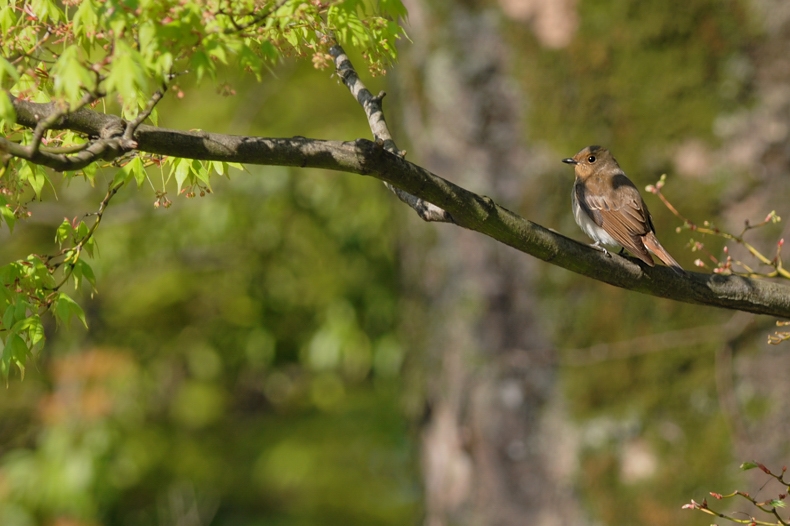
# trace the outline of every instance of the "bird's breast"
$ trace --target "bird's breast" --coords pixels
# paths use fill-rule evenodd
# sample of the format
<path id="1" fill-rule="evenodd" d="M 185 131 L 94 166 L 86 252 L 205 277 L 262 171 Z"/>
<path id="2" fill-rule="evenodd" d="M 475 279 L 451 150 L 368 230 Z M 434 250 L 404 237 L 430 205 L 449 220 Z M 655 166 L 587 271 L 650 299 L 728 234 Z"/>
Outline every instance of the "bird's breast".
<path id="1" fill-rule="evenodd" d="M 594 221 L 585 211 L 580 205 L 578 201 L 576 187 L 574 186 L 572 193 L 572 205 L 574 217 L 576 222 L 585 234 L 589 236 L 594 241 L 609 246 L 620 246 L 620 243 L 613 238 L 605 229 L 597 225 Z"/>

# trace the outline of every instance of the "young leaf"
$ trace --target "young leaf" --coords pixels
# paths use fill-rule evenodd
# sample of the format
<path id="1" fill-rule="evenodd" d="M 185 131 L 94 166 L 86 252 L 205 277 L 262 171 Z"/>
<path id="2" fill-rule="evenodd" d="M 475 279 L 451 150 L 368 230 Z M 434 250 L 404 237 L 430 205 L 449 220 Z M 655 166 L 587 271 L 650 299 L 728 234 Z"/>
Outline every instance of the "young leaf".
<path id="1" fill-rule="evenodd" d="M 26 163 L 18 170 L 19 177 L 22 181 L 26 181 L 35 192 L 36 198 L 40 200 L 43 187 L 48 178 L 44 167 L 40 165 L 30 163 Z"/>
<path id="2" fill-rule="evenodd" d="M 182 188 L 183 183 L 187 178 L 189 174 L 190 170 L 190 166 L 192 161 L 188 159 L 177 159 L 174 164 L 175 164 L 174 174 L 177 182 L 178 192 L 180 192 Z"/>
<path id="3" fill-rule="evenodd" d="M 73 22 L 74 34 L 78 37 L 83 37 L 92 41 L 97 31 L 98 21 L 97 7 L 92 0 L 82 0 L 73 18 Z"/>
<path id="4" fill-rule="evenodd" d="M 4 198 L 0 200 L 0 215 L 9 227 L 9 231 L 13 232 L 14 227 L 17 219 L 15 214 Z"/>
<path id="5" fill-rule="evenodd" d="M 147 77 L 143 65 L 144 61 L 139 52 L 122 40 L 116 40 L 116 44 L 111 68 L 105 83 L 108 93 L 116 93 L 122 98 L 124 106 L 124 112 L 127 113 L 138 106 L 138 102 L 142 99 L 141 93 L 147 89 Z"/>
<path id="6" fill-rule="evenodd" d="M 58 244 L 61 249 L 64 242 L 71 239 L 73 235 L 73 228 L 71 224 L 68 219 L 64 219 L 64 220 L 57 229 L 56 232 L 55 240 Z"/>
<path id="7" fill-rule="evenodd" d="M 7 75 L 9 77 L 14 81 L 18 81 L 20 77 L 15 67 L 2 56 L 0 56 L 0 85 L 2 84 L 4 79 Z"/>
<path id="8" fill-rule="evenodd" d="M 43 23 L 50 19 L 55 22 L 64 17 L 63 12 L 60 10 L 55 2 L 51 0 L 32 0 L 31 5 L 32 11 L 41 22 Z"/>
<path id="9" fill-rule="evenodd" d="M 26 361 L 29 354 L 29 350 L 23 339 L 18 334 L 10 334 L 7 339 L 2 354 L 2 373 L 7 380 L 12 365 L 16 365 L 19 369 L 23 379 L 24 377 Z"/>
<path id="10" fill-rule="evenodd" d="M 59 292 L 57 297 L 53 304 L 53 313 L 56 319 L 59 323 L 68 324 L 75 315 L 87 329 L 87 324 L 84 312 L 80 306 L 71 298 L 62 292 Z"/>
<path id="11" fill-rule="evenodd" d="M 22 319 L 15 323 L 10 332 L 26 336 L 31 346 L 32 347 L 43 341 L 44 337 L 45 337 L 43 325 L 39 315 L 33 314 Z"/>
<path id="12" fill-rule="evenodd" d="M 80 48 L 74 44 L 65 48 L 54 65 L 51 72 L 54 82 L 54 95 L 57 97 L 64 97 L 67 102 L 73 107 L 81 100 L 83 89 L 92 89 L 93 85 L 93 78 L 86 67 L 83 64 L 80 57 Z"/>
<path id="13" fill-rule="evenodd" d="M 17 115 L 15 109 L 8 96 L 6 96 L 5 92 L 0 91 L 0 120 L 4 125 L 9 126 L 16 124 Z"/>

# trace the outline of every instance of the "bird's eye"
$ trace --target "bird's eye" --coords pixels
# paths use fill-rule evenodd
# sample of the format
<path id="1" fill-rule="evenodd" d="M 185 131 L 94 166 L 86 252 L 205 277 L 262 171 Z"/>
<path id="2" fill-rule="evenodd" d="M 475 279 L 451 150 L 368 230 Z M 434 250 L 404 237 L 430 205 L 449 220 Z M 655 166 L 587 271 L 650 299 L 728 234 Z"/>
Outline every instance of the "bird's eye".
<path id="1" fill-rule="evenodd" d="M 596 157 L 592 155 L 590 155 L 587 159 L 588 162 L 592 164 L 593 163 L 596 161 Z"/>

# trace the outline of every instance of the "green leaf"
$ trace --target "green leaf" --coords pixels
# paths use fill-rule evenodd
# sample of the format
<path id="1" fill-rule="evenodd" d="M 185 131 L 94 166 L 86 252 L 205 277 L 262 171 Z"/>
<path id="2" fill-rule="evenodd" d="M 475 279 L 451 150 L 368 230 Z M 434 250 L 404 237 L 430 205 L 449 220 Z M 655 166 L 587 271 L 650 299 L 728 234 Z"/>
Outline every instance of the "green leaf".
<path id="1" fill-rule="evenodd" d="M 68 324 L 75 315 L 87 329 L 87 324 L 84 312 L 80 306 L 71 298 L 64 293 L 59 292 L 58 295 L 53 304 L 53 313 L 58 323 Z"/>
<path id="2" fill-rule="evenodd" d="M 218 161 L 211 161 L 209 164 L 214 171 L 220 176 L 227 175 L 228 169 L 228 164 L 224 162 Z"/>
<path id="3" fill-rule="evenodd" d="M 48 177 L 43 166 L 30 163 L 25 163 L 18 171 L 19 178 L 23 181 L 27 182 L 33 190 L 38 200 L 41 200 L 41 191 L 45 183 L 48 182 Z"/>
<path id="4" fill-rule="evenodd" d="M 105 85 L 108 93 L 117 93 L 123 101 L 124 113 L 128 113 L 138 106 L 142 99 L 142 92 L 146 91 L 148 79 L 143 65 L 144 61 L 138 52 L 122 40 L 115 40 L 116 44 L 111 67 L 106 80 Z"/>
<path id="5" fill-rule="evenodd" d="M 17 115 L 14 107 L 10 99 L 4 91 L 0 91 L 0 119 L 6 126 L 10 126 L 16 124 Z"/>
<path id="6" fill-rule="evenodd" d="M 138 188 L 142 186 L 146 179 L 147 175 L 142 159 L 139 157 L 135 157 L 121 169 L 128 172 L 127 180 L 133 177 L 138 185 Z"/>
<path id="7" fill-rule="evenodd" d="M 192 56 L 190 62 L 191 68 L 195 73 L 197 77 L 197 81 L 200 82 L 205 74 L 207 73 L 213 78 L 215 71 L 214 65 L 206 53 L 201 50 L 197 50 Z"/>
<path id="8" fill-rule="evenodd" d="M 135 157 L 130 161 L 128 162 L 119 169 L 114 176 L 112 186 L 126 184 L 134 178 L 139 188 L 143 183 L 147 175 L 142 161 L 139 157 Z"/>
<path id="9" fill-rule="evenodd" d="M 97 171 L 98 167 L 96 163 L 92 163 L 82 169 L 82 173 L 86 179 L 90 182 L 91 186 L 94 186 L 95 175 Z"/>
<path id="10" fill-rule="evenodd" d="M 92 41 L 97 32 L 98 22 L 98 18 L 97 7 L 92 0 L 82 0 L 73 18 L 74 35 L 85 38 Z"/>
<path id="11" fill-rule="evenodd" d="M 745 462 L 740 465 L 740 470 L 745 471 L 753 469 L 759 467 L 758 463 L 752 462 Z"/>
<path id="12" fill-rule="evenodd" d="M 6 6 L 0 10 L 0 31 L 4 34 L 8 34 L 11 28 L 16 27 L 18 23 L 17 19 L 15 15 L 15 9 Z"/>
<path id="13" fill-rule="evenodd" d="M 189 175 L 192 160 L 188 159 L 184 159 L 180 158 L 175 161 L 175 166 L 174 173 L 176 180 L 177 184 L 178 192 L 180 192 L 184 183 Z"/>
<path id="14" fill-rule="evenodd" d="M 213 41 L 205 46 L 208 53 L 208 56 L 217 60 L 224 64 L 228 63 L 227 55 L 226 51 L 218 41 Z"/>
<path id="15" fill-rule="evenodd" d="M 51 72 L 53 79 L 53 94 L 57 97 L 63 97 L 72 107 L 78 103 L 82 97 L 83 89 L 93 89 L 93 77 L 88 70 L 83 64 L 81 58 L 81 51 L 79 47 L 75 45 L 70 45 L 60 55 L 53 67 Z"/>
<path id="16" fill-rule="evenodd" d="M 297 48 L 299 47 L 299 35 L 295 31 L 291 30 L 286 30 L 283 35 L 285 39 L 292 47 Z"/>
<path id="17" fill-rule="evenodd" d="M 92 269 L 83 259 L 79 259 L 74 265 L 72 276 L 75 282 L 75 289 L 78 289 L 81 284 L 83 277 L 90 284 L 93 291 L 96 292 L 96 279 Z"/>
<path id="18" fill-rule="evenodd" d="M 12 232 L 15 225 L 17 219 L 15 214 L 11 207 L 7 205 L 5 198 L 0 198 L 0 215 L 9 227 L 9 231 Z"/>
<path id="19" fill-rule="evenodd" d="M 278 50 L 270 41 L 267 40 L 260 43 L 260 52 L 264 59 L 270 62 L 275 62 L 279 58 L 280 54 Z"/>
<path id="20" fill-rule="evenodd" d="M 2 320 L 2 324 L 3 328 L 7 329 L 13 326 L 16 321 L 15 316 L 16 310 L 16 306 L 12 302 L 6 309 L 3 315 Z"/>
<path id="21" fill-rule="evenodd" d="M 200 161 L 192 161 L 192 170 L 195 176 L 198 180 L 202 182 L 210 189 L 210 169 L 207 163 L 205 164 Z"/>
<path id="22" fill-rule="evenodd" d="M 20 80 L 20 76 L 15 67 L 9 62 L 0 54 L 0 84 L 1 86 L 6 76 L 10 77 L 15 82 Z"/>
<path id="23" fill-rule="evenodd" d="M 43 23 L 50 19 L 55 22 L 64 17 L 64 15 L 55 2 L 51 0 L 32 0 L 31 5 L 32 11 L 37 17 Z"/>
<path id="24" fill-rule="evenodd" d="M 26 336 L 32 347 L 41 342 L 42 342 L 45 336 L 44 328 L 39 315 L 33 314 L 18 321 L 11 329 L 11 333 L 22 334 Z"/>
<path id="25" fill-rule="evenodd" d="M 6 341 L 2 353 L 2 370 L 3 376 L 7 379 L 10 372 L 11 366 L 16 365 L 19 369 L 24 380 L 25 367 L 29 351 L 28 347 L 22 338 L 16 334 L 10 334 Z"/>
<path id="26" fill-rule="evenodd" d="M 401 17 L 404 18 L 408 16 L 408 12 L 406 8 L 400 0 L 379 0 L 378 4 L 383 14 L 395 18 Z"/>
<path id="27" fill-rule="evenodd" d="M 55 241 L 57 242 L 60 248 L 62 248 L 64 242 L 71 239 L 74 231 L 72 226 L 68 219 L 64 219 L 64 220 L 59 226 L 56 231 Z"/>

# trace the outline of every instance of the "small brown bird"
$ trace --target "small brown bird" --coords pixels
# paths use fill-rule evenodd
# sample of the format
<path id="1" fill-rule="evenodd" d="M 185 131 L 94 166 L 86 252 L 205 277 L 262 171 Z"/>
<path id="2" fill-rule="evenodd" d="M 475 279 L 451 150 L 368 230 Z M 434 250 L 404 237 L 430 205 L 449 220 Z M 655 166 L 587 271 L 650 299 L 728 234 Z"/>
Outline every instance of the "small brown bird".
<path id="1" fill-rule="evenodd" d="M 609 151 L 602 147 L 593 145 L 583 149 L 572 158 L 563 159 L 564 163 L 575 165 L 575 181 L 572 193 L 572 202 L 574 217 L 577 223 L 586 234 L 595 241 L 594 246 L 608 252 L 602 245 L 621 246 L 651 267 L 655 265 L 649 252 L 653 253 L 663 262 L 680 275 L 685 274 L 684 270 L 657 240 L 650 213 L 636 186 L 630 181 Z"/>

